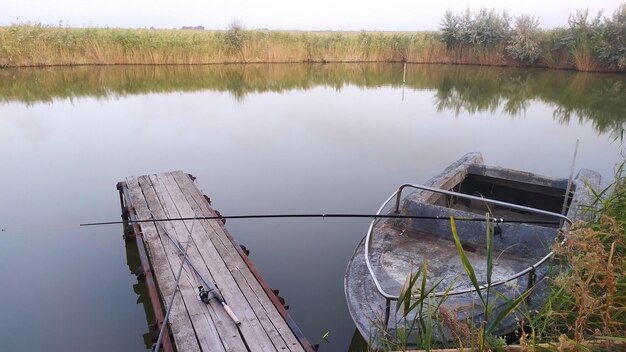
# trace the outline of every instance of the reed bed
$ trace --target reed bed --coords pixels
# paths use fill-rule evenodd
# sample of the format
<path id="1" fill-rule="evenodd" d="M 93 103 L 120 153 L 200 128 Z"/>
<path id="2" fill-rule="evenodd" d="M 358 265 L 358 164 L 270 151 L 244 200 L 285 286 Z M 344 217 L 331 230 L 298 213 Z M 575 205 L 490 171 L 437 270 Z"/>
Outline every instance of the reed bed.
<path id="1" fill-rule="evenodd" d="M 556 246 L 555 251 L 558 259 L 567 267 L 552 283 L 552 293 L 543 309 L 532 323 L 533 330 L 523 335 L 523 340 L 532 342 L 537 340 L 552 341 L 558 350 L 595 350 L 604 348 L 608 350 L 626 350 L 626 185 L 625 162 L 616 169 L 616 182 L 596 194 L 597 200 L 595 205 L 599 208 L 594 222 L 577 224 L 566 234 L 568 241 L 565 246 Z M 589 341 L 602 341 L 605 346 L 588 346 Z"/>
<path id="2" fill-rule="evenodd" d="M 517 62 L 506 58 L 503 54 L 504 47 L 488 48 L 477 48 L 471 47 L 449 48 L 441 41 L 440 32 L 310 32 L 288 31 L 238 30 L 229 29 L 224 31 L 84 28 L 49 27 L 35 24 L 0 27 L 0 67 L 83 65 L 116 65 L 125 64 L 168 65 L 242 63 L 318 63 L 341 62 L 391 62 L 465 64 L 499 66 L 520 66 Z"/>
<path id="3" fill-rule="evenodd" d="M 438 32 L 319 32 L 248 30 L 236 19 L 224 31 L 207 31 L 199 29 L 166 30 L 148 29 L 76 28 L 52 27 L 29 23 L 0 28 L 0 67 L 68 65 L 101 65 L 134 64 L 157 65 L 176 64 L 180 65 L 230 63 L 271 63 L 384 62 L 465 64 L 496 66 L 526 66 L 573 69 L 581 71 L 626 71 L 626 56 L 623 29 L 626 24 L 626 4 L 622 4 L 611 16 L 590 18 L 587 11 L 579 11 L 569 17 L 567 27 L 550 30 L 540 30 L 538 20 L 526 14 L 513 19 L 505 13 L 500 14 L 483 8 L 476 12 L 467 11 L 457 14 L 450 11 L 445 12 Z"/>
<path id="4" fill-rule="evenodd" d="M 532 64 L 509 57 L 505 43 L 491 46 L 469 45 L 447 46 L 443 40 L 441 32 L 314 32 L 247 30 L 240 28 L 232 28 L 222 31 L 190 30 L 131 29 L 50 27 L 37 24 L 25 24 L 5 27 L 0 27 L 0 67 L 98 65 L 189 65 L 239 63 L 318 63 L 341 62 L 383 62 L 461 64 L 496 66 L 527 66 L 575 69 L 589 71 L 605 71 L 615 70 L 598 61 L 587 48 L 572 50 L 566 48 L 554 49 L 555 34 L 548 31 L 542 34 L 541 44 L 543 56 Z"/>
<path id="5" fill-rule="evenodd" d="M 445 62 L 445 47 L 439 42 L 435 33 L 311 32 L 248 30 L 231 29 L 224 31 L 85 28 L 67 28 L 27 24 L 0 28 L 0 66 L 104 65 L 131 64 L 165 65 L 170 64 L 263 63 L 324 62 Z"/>

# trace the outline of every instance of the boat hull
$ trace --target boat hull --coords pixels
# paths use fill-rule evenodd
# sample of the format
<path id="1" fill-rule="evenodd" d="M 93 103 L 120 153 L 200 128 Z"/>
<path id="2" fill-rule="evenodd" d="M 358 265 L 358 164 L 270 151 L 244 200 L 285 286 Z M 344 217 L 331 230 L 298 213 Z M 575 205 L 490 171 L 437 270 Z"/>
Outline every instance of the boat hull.
<path id="1" fill-rule="evenodd" d="M 438 307 L 439 318 L 432 337 L 441 341 L 454 340 L 457 324 L 468 322 L 477 326 L 485 321 L 483 300 L 489 302 L 492 317 L 505 310 L 509 302 L 525 294 L 522 310 L 532 312 L 540 308 L 548 290 L 546 278 L 552 268 L 549 264 L 534 266 L 550 253 L 559 233 L 560 222 L 543 215 L 533 215 L 503 207 L 480 205 L 430 192 L 418 190 L 405 197 L 399 210 L 401 214 L 419 217 L 440 217 L 445 220 L 427 219 L 378 219 L 373 222 L 367 247 L 367 235 L 357 246 L 347 268 L 344 285 L 348 307 L 355 324 L 365 340 L 375 347 L 383 347 L 385 339 L 391 339 L 402 330 L 411 329 L 411 323 L 420 319 L 415 311 L 406 314 L 396 310 L 396 302 L 380 293 L 398 295 L 409 276 L 426 265 L 428 287 L 439 284 L 432 290 L 436 293 L 453 292 L 457 294 L 434 295 L 424 303 L 433 311 Z M 590 204 L 591 194 L 587 187 L 599 184 L 600 176 L 593 171 L 582 170 L 574 181 L 572 199 L 564 200 L 568 180 L 551 178 L 525 172 L 485 166 L 479 153 L 469 153 L 428 182 L 427 186 L 450 190 L 465 189 L 488 198 L 499 191 L 503 197 L 516 198 L 523 204 L 535 206 L 541 202 L 551 211 L 559 207 L 559 200 L 569 202 L 568 216 L 576 220 L 585 218 L 584 205 Z M 491 282 L 505 282 L 487 290 L 481 290 L 482 300 L 466 273 L 453 238 L 450 219 L 451 214 L 456 218 L 455 224 L 465 253 L 481 284 L 487 284 L 486 235 L 488 226 L 497 233 L 493 240 L 493 261 Z M 497 335 L 507 334 L 519 327 L 520 314 L 510 314 L 491 332 Z M 485 212 L 515 220 L 495 225 L 482 221 L 464 221 L 464 219 L 485 217 Z M 510 278 L 524 271 L 528 272 L 514 279 Z M 533 192 L 545 197 L 538 200 Z"/>

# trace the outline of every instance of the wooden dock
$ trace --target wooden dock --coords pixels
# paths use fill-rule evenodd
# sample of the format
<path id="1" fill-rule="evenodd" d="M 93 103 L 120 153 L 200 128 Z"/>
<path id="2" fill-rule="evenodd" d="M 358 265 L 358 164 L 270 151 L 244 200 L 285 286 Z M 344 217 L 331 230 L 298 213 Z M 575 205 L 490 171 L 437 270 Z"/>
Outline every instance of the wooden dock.
<path id="1" fill-rule="evenodd" d="M 170 298 L 175 294 L 167 326 L 168 332 L 162 343 L 161 350 L 182 352 L 191 351 L 314 351 L 314 347 L 308 342 L 286 311 L 279 299 L 265 282 L 247 256 L 226 230 L 222 221 L 217 219 L 154 221 L 146 220 L 209 217 L 219 215 L 211 208 L 210 201 L 196 186 L 191 176 L 180 171 L 168 173 L 131 177 L 117 184 L 124 218 L 129 223 L 124 232 L 127 239 L 134 238 L 137 243 L 143 269 L 139 276 L 146 281 L 156 319 L 154 332 L 161 328 Z M 236 325 L 216 299 L 206 304 L 199 299 L 198 287 L 202 285 L 202 277 L 216 285 L 233 312 L 241 321 L 240 327 Z M 187 260 L 197 267 L 202 276 L 196 274 L 189 263 L 185 262 L 178 286 L 174 283 L 184 257 L 171 239 L 179 242 L 182 248 L 186 248 L 188 238 Z"/>

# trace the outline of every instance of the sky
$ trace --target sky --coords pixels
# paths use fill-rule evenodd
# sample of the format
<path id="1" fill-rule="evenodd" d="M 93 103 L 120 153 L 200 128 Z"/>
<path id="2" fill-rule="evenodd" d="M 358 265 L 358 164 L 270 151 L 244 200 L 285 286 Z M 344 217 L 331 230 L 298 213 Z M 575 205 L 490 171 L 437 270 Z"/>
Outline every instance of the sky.
<path id="1" fill-rule="evenodd" d="M 542 28 L 553 28 L 567 25 L 567 17 L 579 10 L 588 9 L 590 14 L 596 15 L 602 9 L 605 16 L 611 16 L 623 0 L 522 0 L 508 1 L 486 0 L 359 0 L 307 0 L 139 0 L 3 0 L 0 9 L 0 26 L 28 22 L 77 27 L 175 28 L 185 26 L 203 26 L 207 29 L 225 29 L 236 18 L 248 29 L 324 30 L 375 30 L 396 31 L 437 30 L 445 10 L 460 12 L 468 8 L 475 12 L 483 7 L 501 12 L 505 10 L 512 16 L 527 14 L 538 18 Z"/>

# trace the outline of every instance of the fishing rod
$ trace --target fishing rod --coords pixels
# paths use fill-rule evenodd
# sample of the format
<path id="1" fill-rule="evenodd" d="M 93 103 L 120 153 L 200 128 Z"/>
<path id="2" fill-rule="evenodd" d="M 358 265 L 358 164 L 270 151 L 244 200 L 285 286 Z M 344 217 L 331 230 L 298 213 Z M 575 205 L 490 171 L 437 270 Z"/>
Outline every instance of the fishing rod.
<path id="1" fill-rule="evenodd" d="M 198 278 L 202 281 L 203 285 L 198 287 L 199 292 L 198 294 L 202 302 L 209 304 L 210 300 L 213 298 L 217 299 L 231 319 L 232 319 L 236 326 L 242 325 L 240 321 L 225 301 L 218 288 L 210 282 L 204 277 L 202 275 L 197 268 L 189 259 L 186 254 L 186 249 L 184 253 L 179 243 L 173 239 L 165 229 L 161 225 L 157 223 L 163 232 L 181 254 L 185 253 L 183 261 L 186 261 L 195 273 Z M 191 240 L 191 233 L 190 233 L 187 244 L 188 245 Z M 191 219 L 201 219 L 200 217 Z"/>
<path id="2" fill-rule="evenodd" d="M 451 216 L 423 216 L 392 214 L 362 214 L 340 213 L 332 213 L 328 214 L 320 213 L 314 214 L 258 214 L 236 215 L 222 215 L 198 217 L 187 217 L 139 220 L 129 221 L 133 223 L 156 222 L 174 221 L 201 220 L 244 219 L 292 218 L 370 218 L 409 219 L 438 220 L 449 220 Z M 544 225 L 559 225 L 560 222 L 535 220 L 506 220 L 502 218 L 490 218 L 458 217 L 454 221 L 464 221 L 485 222 L 489 221 L 496 224 L 513 223 L 522 223 Z M 96 226 L 120 224 L 127 223 L 124 221 L 108 221 L 104 222 L 82 223 L 78 226 Z"/>

